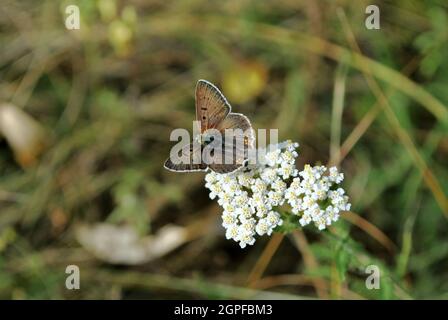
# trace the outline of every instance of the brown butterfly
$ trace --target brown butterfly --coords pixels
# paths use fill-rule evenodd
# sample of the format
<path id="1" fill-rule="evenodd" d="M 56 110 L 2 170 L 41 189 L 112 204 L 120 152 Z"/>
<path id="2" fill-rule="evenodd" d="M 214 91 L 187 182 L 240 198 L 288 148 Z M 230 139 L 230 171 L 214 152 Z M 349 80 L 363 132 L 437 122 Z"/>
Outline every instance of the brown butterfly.
<path id="1" fill-rule="evenodd" d="M 254 133 L 250 122 L 248 118 L 242 114 L 231 112 L 231 107 L 224 96 L 216 86 L 205 80 L 199 80 L 196 87 L 195 99 L 196 109 L 196 119 L 200 124 L 200 135 L 195 138 L 196 143 L 190 143 L 181 148 L 180 154 L 190 161 L 180 163 L 176 163 L 169 157 L 164 164 L 165 168 L 172 171 L 188 172 L 193 171 L 205 171 L 209 168 L 218 173 L 229 173 L 235 171 L 244 166 L 248 158 L 248 149 L 253 148 L 254 138 Z M 201 155 L 198 162 L 194 155 Z"/>

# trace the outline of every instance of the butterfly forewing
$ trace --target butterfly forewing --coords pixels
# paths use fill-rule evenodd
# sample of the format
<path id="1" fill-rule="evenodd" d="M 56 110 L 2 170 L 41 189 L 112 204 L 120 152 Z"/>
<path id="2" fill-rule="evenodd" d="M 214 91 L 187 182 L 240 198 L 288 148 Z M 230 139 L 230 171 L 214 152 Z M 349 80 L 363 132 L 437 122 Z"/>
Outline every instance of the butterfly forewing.
<path id="1" fill-rule="evenodd" d="M 231 108 L 225 97 L 223 95 L 214 85 L 207 81 L 203 80 L 199 80 L 196 87 L 196 115 L 197 119 L 201 124 L 201 132 L 203 132 L 210 128 L 216 128 L 226 117 L 230 113 Z"/>

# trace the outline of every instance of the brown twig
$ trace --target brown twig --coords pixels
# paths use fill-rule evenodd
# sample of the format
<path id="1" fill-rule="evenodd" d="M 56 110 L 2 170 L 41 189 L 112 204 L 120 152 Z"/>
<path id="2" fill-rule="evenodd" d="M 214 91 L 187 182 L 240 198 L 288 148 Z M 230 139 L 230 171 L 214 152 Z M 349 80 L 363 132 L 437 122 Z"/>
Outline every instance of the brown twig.
<path id="1" fill-rule="evenodd" d="M 248 287 L 253 287 L 263 274 L 284 237 L 284 235 L 280 233 L 274 233 L 261 255 L 252 269 L 249 275 L 247 283 Z"/>
<path id="2" fill-rule="evenodd" d="M 396 250 L 396 246 L 389 237 L 381 231 L 381 230 L 371 223 L 357 214 L 350 211 L 346 211 L 341 217 L 346 220 L 355 225 L 364 231 L 371 236 L 386 248 L 388 251 L 393 252 Z"/>
<path id="3" fill-rule="evenodd" d="M 301 252 L 306 269 L 310 270 L 314 269 L 314 270 L 319 268 L 319 265 L 312 252 L 310 248 L 307 240 L 302 230 L 298 229 L 291 234 L 297 247 L 300 252 Z M 316 278 L 312 280 L 314 287 L 318 296 L 323 299 L 328 299 L 328 287 L 326 283 L 320 278 Z"/>

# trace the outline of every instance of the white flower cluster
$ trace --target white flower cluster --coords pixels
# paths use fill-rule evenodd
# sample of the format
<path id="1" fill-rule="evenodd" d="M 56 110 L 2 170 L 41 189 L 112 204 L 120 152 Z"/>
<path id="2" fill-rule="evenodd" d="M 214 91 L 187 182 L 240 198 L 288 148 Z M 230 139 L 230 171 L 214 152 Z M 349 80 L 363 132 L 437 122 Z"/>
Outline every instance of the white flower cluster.
<path id="1" fill-rule="evenodd" d="M 350 204 L 344 190 L 338 186 L 344 179 L 343 173 L 339 173 L 336 167 L 332 167 L 328 169 L 324 166 L 318 166 L 312 167 L 306 164 L 304 170 L 299 173 L 299 177 L 294 178 L 286 192 L 285 197 L 292 208 L 293 213 L 301 216 L 299 223 L 303 226 L 313 222 L 319 230 L 323 230 L 334 222 L 338 220 L 340 212 L 350 210 Z"/>
<path id="2" fill-rule="evenodd" d="M 343 179 L 343 175 L 339 173 L 336 168 L 330 168 L 329 174 L 325 174 L 327 170 L 325 167 L 314 167 L 306 166 L 304 170 L 299 173 L 295 166 L 295 160 L 298 155 L 297 150 L 298 144 L 287 141 L 267 150 L 258 150 L 258 165 L 250 165 L 245 168 L 229 174 L 219 174 L 212 171 L 205 176 L 206 186 L 210 191 L 210 199 L 218 198 L 218 203 L 224 210 L 222 215 L 223 225 L 226 230 L 226 238 L 236 240 L 242 248 L 254 244 L 256 235 L 270 235 L 276 227 L 284 224 L 278 208 L 286 203 L 290 204 L 295 215 L 301 215 L 300 224 L 305 225 L 313 221 L 320 230 L 338 219 L 340 211 L 349 210 L 348 198 L 344 194 L 344 190 L 336 187 Z"/>

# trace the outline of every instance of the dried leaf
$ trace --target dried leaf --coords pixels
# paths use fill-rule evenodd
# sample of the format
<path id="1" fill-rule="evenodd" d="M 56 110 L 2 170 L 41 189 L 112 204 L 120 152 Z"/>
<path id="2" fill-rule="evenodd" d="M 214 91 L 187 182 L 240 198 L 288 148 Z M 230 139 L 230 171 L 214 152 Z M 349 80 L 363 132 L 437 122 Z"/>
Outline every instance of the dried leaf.
<path id="1" fill-rule="evenodd" d="M 185 228 L 172 225 L 168 225 L 159 230 L 155 235 L 150 236 L 140 237 L 135 229 L 129 226 L 120 226 L 104 223 L 91 226 L 84 225 L 79 228 L 77 232 L 77 239 L 84 247 L 99 259 L 114 264 L 135 265 L 142 264 L 163 256 L 170 252 L 187 241 L 187 233 Z"/>
<path id="2" fill-rule="evenodd" d="M 14 153 L 17 162 L 23 167 L 28 167 L 34 164 L 37 160 L 39 155 L 43 150 L 46 144 L 45 142 L 47 137 L 45 130 L 36 120 L 19 108 L 12 104 L 6 103 L 0 105 L 0 133 L 4 136 Z"/>

